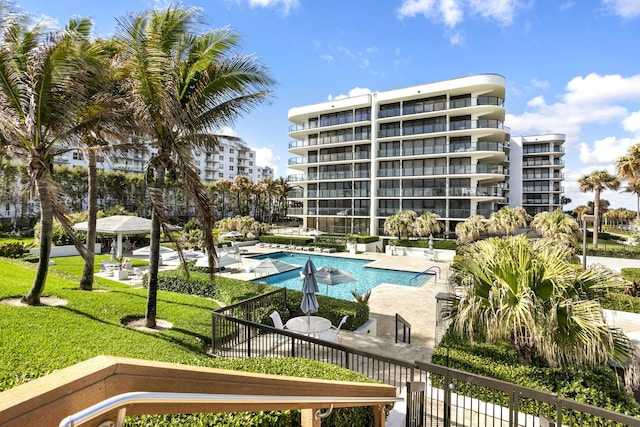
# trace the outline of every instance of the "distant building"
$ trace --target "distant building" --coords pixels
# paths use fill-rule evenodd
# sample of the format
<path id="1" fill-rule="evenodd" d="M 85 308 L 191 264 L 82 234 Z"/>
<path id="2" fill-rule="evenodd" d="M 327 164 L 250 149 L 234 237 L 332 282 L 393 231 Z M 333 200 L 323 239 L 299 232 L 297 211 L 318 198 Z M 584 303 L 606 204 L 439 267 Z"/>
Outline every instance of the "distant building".
<path id="1" fill-rule="evenodd" d="M 300 172 L 288 177 L 289 183 L 298 188 L 288 196 L 293 205 L 288 214 L 302 218 L 305 226 L 326 231 L 384 235 L 384 221 L 400 210 L 413 210 L 419 215 L 430 211 L 441 216 L 447 232 L 453 232 L 457 223 L 477 214 L 487 217 L 504 205 L 514 205 L 514 189 L 509 186 L 516 180 L 522 188 L 520 169 L 511 167 L 510 130 L 504 126 L 505 77 L 494 74 L 483 74 L 363 95 L 292 108 L 287 116 L 291 122 L 289 152 L 295 156 L 289 160 L 289 167 Z M 525 163 L 533 165 L 542 161 L 531 151 Z M 526 188 L 534 190 L 538 184 L 527 184 Z M 527 202 L 538 199 L 531 192 Z M 535 177 L 537 172 L 533 171 L 528 177 Z"/>
<path id="2" fill-rule="evenodd" d="M 267 178 L 274 179 L 274 169 L 268 166 L 264 166 L 266 167 L 257 167 L 257 181 L 259 181 L 263 180 Z"/>
<path id="3" fill-rule="evenodd" d="M 564 162 L 562 158 L 565 154 L 563 145 L 565 141 L 565 134 L 548 134 L 527 136 L 511 137 L 511 168 L 512 172 L 510 194 L 510 206 L 523 206 L 532 217 L 540 212 L 551 211 L 562 208 L 561 202 L 564 189 L 563 184 L 564 178 L 563 174 Z"/>

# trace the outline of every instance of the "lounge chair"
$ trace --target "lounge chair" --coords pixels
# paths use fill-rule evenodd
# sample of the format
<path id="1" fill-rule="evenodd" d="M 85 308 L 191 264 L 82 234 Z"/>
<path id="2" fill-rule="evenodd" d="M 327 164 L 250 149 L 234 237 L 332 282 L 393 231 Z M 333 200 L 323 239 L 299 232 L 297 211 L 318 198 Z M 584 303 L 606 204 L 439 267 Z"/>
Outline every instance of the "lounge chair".
<path id="1" fill-rule="evenodd" d="M 335 253 L 336 251 L 336 249 L 334 248 L 325 248 L 321 251 L 324 253 Z"/>
<path id="2" fill-rule="evenodd" d="M 110 264 L 109 260 L 105 260 L 107 259 L 101 261 L 99 272 L 101 273 L 106 272 L 108 271 L 108 267 L 106 267 Z"/>
<path id="3" fill-rule="evenodd" d="M 319 336 L 321 340 L 332 342 L 341 342 L 340 333 L 341 329 L 344 324 L 348 319 L 348 315 L 344 315 L 337 327 L 332 325 L 330 331 L 321 332 Z"/>
<path id="4" fill-rule="evenodd" d="M 284 325 L 282 320 L 281 317 L 277 311 L 275 311 L 270 314 L 270 316 L 274 324 L 274 328 L 282 330 L 284 329 Z"/>

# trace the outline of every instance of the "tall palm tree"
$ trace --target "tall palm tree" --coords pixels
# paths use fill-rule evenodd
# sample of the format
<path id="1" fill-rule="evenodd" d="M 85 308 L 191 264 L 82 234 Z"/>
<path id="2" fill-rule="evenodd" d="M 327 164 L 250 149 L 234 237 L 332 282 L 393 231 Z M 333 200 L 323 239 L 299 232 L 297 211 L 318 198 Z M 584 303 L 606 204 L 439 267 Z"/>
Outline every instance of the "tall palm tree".
<path id="1" fill-rule="evenodd" d="M 64 225 L 68 226 L 62 208 L 57 199 L 51 177 L 55 157 L 73 147 L 81 146 L 78 129 L 83 126 L 81 111 L 90 101 L 95 77 L 100 74 L 99 63 L 95 61 L 95 50 L 85 48 L 91 29 L 91 20 L 80 18 L 72 19 L 65 30 L 48 28 L 43 20 L 35 23 L 27 15 L 16 14 L 3 17 L 0 44 L 0 137 L 4 146 L 19 156 L 26 158 L 31 184 L 36 187 L 39 199 L 41 228 L 39 261 L 34 282 L 22 301 L 31 305 L 39 304 L 47 278 L 54 215 Z"/>
<path id="2" fill-rule="evenodd" d="M 251 180 L 248 176 L 244 175 L 236 175 L 231 188 L 231 191 L 236 193 L 236 198 L 237 206 L 235 214 L 240 216 L 249 215 L 249 201 L 251 197 L 253 184 Z"/>
<path id="3" fill-rule="evenodd" d="M 431 212 L 427 212 L 418 217 L 415 222 L 414 227 L 414 231 L 420 236 L 427 236 L 441 231 L 442 225 L 439 221 L 440 216 L 436 214 Z"/>
<path id="4" fill-rule="evenodd" d="M 591 174 L 580 177 L 578 181 L 580 185 L 580 192 L 594 191 L 593 212 L 594 217 L 593 234 L 593 247 L 597 249 L 600 216 L 601 192 L 606 189 L 617 190 L 620 185 L 619 179 L 605 170 L 594 170 Z"/>
<path id="5" fill-rule="evenodd" d="M 640 218 L 640 144 L 636 144 L 628 149 L 627 153 L 616 160 L 616 172 L 618 177 L 622 180 L 625 180 L 629 183 L 625 190 L 626 191 L 637 195 L 637 214 Z"/>
<path id="6" fill-rule="evenodd" d="M 231 189 L 232 184 L 229 180 L 225 179 L 221 179 L 215 182 L 215 186 L 218 192 L 220 198 L 221 206 L 221 214 L 222 218 L 226 218 L 228 199 L 228 195 Z"/>
<path id="7" fill-rule="evenodd" d="M 551 239 L 528 240 L 525 235 L 515 237 L 487 239 L 465 247 L 452 265 L 455 281 L 464 288 L 462 294 L 453 311 L 453 326 L 456 333 L 472 339 L 480 337 L 490 342 L 509 340 L 523 362 L 531 362 L 534 356 L 541 356 L 552 366 L 579 368 L 607 365 L 608 357 L 624 366 L 629 366 L 634 357 L 634 350 L 628 339 L 620 330 L 609 327 L 597 298 L 619 284 L 607 281 L 606 273 L 598 269 L 582 270 L 575 265 L 575 256 L 571 247 Z"/>
<path id="8" fill-rule="evenodd" d="M 279 177 L 276 181 L 276 190 L 277 210 L 280 220 L 288 216 L 288 194 L 295 189 L 284 177 Z"/>
<path id="9" fill-rule="evenodd" d="M 485 233 L 488 227 L 488 221 L 483 215 L 472 215 L 464 221 L 457 224 L 455 230 L 458 242 L 462 244 L 476 241 L 484 233 Z"/>
<path id="10" fill-rule="evenodd" d="M 543 237 L 554 239 L 566 243 L 576 242 L 579 231 L 578 223 L 570 215 L 565 213 L 562 210 L 558 209 L 552 212 L 542 212 L 537 214 L 531 223 L 531 228 L 537 231 Z"/>
<path id="11" fill-rule="evenodd" d="M 150 137 L 155 154 L 148 163 L 154 179 L 150 191 L 153 207 L 150 246 L 150 265 L 145 323 L 147 327 L 155 327 L 161 223 L 166 223 L 163 199 L 165 172 L 172 169 L 182 181 L 186 189 L 194 198 L 202 223 L 211 266 L 215 256 L 212 230 L 214 221 L 206 191 L 200 179 L 193 151 L 216 147 L 219 141 L 227 137 L 214 134 L 233 122 L 239 117 L 267 100 L 273 83 L 266 70 L 254 57 L 238 55 L 239 37 L 228 28 L 213 30 L 200 34 L 195 32 L 202 20 L 198 9 L 171 5 L 165 9 L 148 11 L 119 20 L 116 39 L 121 46 L 123 70 L 127 78 L 125 83 L 133 114 L 143 133 Z"/>

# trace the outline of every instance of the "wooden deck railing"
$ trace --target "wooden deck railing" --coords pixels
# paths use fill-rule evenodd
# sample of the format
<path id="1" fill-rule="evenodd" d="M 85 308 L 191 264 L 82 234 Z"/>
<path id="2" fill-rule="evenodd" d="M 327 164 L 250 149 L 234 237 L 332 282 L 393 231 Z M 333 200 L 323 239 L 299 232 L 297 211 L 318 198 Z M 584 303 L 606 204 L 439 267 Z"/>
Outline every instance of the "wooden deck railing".
<path id="1" fill-rule="evenodd" d="M 236 401 L 229 399 L 214 404 L 197 399 L 177 402 L 145 400 L 128 402 L 126 409 L 127 415 L 200 413 L 297 409 L 301 409 L 303 427 L 320 426 L 320 420 L 315 417 L 316 411 L 332 407 L 372 406 L 376 426 L 384 426 L 383 402 L 392 403 L 396 401 L 396 389 L 387 385 L 310 379 L 242 372 L 141 360 L 100 356 L 0 393 L 0 424 L 4 427 L 58 426 L 67 417 L 115 396 L 131 392 L 245 395 L 253 398 Z M 98 426 L 102 421 L 117 420 L 119 410 L 114 408 L 99 416 L 73 426 Z M 283 399 L 279 402 L 273 396 L 302 396 L 306 398 L 298 401 Z"/>

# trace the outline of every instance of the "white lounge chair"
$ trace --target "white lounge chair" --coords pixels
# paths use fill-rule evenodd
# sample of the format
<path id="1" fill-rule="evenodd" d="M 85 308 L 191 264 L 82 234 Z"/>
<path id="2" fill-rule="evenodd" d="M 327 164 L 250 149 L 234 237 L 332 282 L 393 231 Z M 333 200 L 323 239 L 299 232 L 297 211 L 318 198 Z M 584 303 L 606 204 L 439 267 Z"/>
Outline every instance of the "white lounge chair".
<path id="1" fill-rule="evenodd" d="M 284 329 L 284 324 L 281 318 L 281 317 L 277 311 L 275 311 L 270 314 L 270 316 L 274 324 L 274 328 L 282 330 Z"/>
<path id="2" fill-rule="evenodd" d="M 321 340 L 332 342 L 342 342 L 340 337 L 340 333 L 341 329 L 344 324 L 348 319 L 348 315 L 344 315 L 337 327 L 332 325 L 330 331 L 321 332 L 319 336 Z"/>

